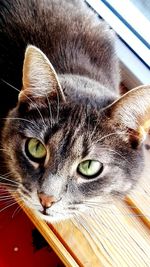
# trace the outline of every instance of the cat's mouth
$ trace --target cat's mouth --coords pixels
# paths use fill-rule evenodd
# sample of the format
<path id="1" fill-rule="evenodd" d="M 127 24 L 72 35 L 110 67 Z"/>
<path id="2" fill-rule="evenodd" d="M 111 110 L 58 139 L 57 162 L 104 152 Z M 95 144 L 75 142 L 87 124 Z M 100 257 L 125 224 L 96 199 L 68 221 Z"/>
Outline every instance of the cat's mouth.
<path id="1" fill-rule="evenodd" d="M 42 214 L 48 216 L 50 216 L 50 213 L 49 215 L 46 208 L 42 208 L 44 209 L 42 211 L 38 211 Z"/>
<path id="2" fill-rule="evenodd" d="M 39 214 L 39 215 L 41 218 L 42 219 L 48 222 L 49 223 L 53 223 L 61 221 L 69 218 L 73 216 L 72 215 L 67 213 L 64 213 L 66 214 L 56 211 L 57 212 L 52 212 L 48 211 L 50 212 L 43 210 L 38 210 Z"/>

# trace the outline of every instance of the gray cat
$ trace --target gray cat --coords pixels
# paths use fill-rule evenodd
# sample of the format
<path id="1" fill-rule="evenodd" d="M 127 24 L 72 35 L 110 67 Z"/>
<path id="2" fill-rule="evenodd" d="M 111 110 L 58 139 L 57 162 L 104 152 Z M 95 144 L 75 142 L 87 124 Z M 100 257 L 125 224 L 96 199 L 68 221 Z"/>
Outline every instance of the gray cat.
<path id="1" fill-rule="evenodd" d="M 0 72 L 1 142 L 1 183 L 6 185 L 10 191 L 16 191 L 28 206 L 36 210 L 41 217 L 48 221 L 55 221 L 64 219 L 88 208 L 93 198 L 98 197 L 100 203 L 105 202 L 107 198 L 116 195 L 125 195 L 132 189 L 140 177 L 143 167 L 143 142 L 145 135 L 145 122 L 149 113 L 150 105 L 150 86 L 145 86 L 134 89 L 123 96 L 119 97 L 119 67 L 115 49 L 115 34 L 83 1 L 75 0 L 0 0 Z"/>

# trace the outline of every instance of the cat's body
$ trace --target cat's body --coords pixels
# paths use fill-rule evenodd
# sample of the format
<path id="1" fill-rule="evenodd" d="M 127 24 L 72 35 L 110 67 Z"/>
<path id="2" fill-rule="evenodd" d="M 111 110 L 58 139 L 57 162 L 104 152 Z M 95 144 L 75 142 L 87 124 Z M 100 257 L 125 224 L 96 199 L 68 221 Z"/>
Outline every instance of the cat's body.
<path id="1" fill-rule="evenodd" d="M 0 36 L 0 46 L 1 56 L 0 61 L 1 73 L 1 77 L 9 83 L 18 88 L 22 87 L 22 69 L 25 50 L 28 44 L 35 45 L 43 51 L 49 59 L 56 70 L 57 74 L 74 74 L 93 79 L 101 83 L 101 85 L 114 91 L 118 91 L 119 77 L 118 63 L 114 48 L 114 41 L 115 37 L 113 32 L 84 4 L 82 0 L 76 1 L 63 1 L 59 0 L 53 1 L 49 0 L 45 1 L 16 1 L 0 1 L 0 25 L 1 29 Z M 6 96 L 0 100 L 1 107 L 9 100 L 10 88 L 1 81 L 1 87 L 8 91 Z M 112 98 L 105 90 L 102 94 L 106 94 L 107 98 Z M 83 83 L 87 84 L 86 79 Z M 12 99 L 10 104 L 12 106 Z M 69 83 L 70 78 L 68 77 Z M 17 95 L 15 103 L 17 100 Z"/>
<path id="2" fill-rule="evenodd" d="M 18 191 L 28 205 L 44 214 L 44 218 L 51 221 L 59 219 L 63 219 L 78 210 L 86 208 L 86 202 L 92 197 L 99 196 L 104 202 L 107 196 L 118 194 L 126 194 L 133 186 L 138 179 L 143 168 L 142 160 L 143 154 L 140 143 L 138 118 L 142 121 L 140 111 L 138 114 L 138 100 L 140 95 L 145 107 L 147 105 L 146 100 L 149 95 L 149 89 L 139 89 L 113 103 L 119 96 L 119 69 L 115 49 L 115 35 L 86 5 L 83 1 L 63 0 L 30 0 L 26 1 L 16 0 L 0 0 L 0 67 L 1 71 L 0 82 L 0 100 L 1 118 L 5 116 L 10 109 L 16 105 L 18 96 L 17 87 L 20 91 L 18 104 L 9 114 L 5 123 L 2 131 L 1 146 L 3 150 L 2 159 L 2 164 L 10 174 L 9 180 L 19 182 Z M 24 60 L 24 55 L 27 45 L 32 45 L 27 48 Z M 129 106 L 134 102 L 131 111 Z M 141 114 L 147 114 L 146 110 Z M 130 122 L 130 111 L 132 119 Z"/>

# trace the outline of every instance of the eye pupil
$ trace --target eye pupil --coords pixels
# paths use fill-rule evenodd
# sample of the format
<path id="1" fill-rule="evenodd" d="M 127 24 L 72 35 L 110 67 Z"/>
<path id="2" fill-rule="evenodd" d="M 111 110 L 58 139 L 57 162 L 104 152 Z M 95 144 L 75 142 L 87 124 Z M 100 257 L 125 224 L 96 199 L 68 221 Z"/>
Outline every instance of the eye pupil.
<path id="1" fill-rule="evenodd" d="M 91 160 L 89 160 L 88 163 L 88 168 L 90 168 L 91 162 Z"/>
<path id="2" fill-rule="evenodd" d="M 100 162 L 96 160 L 86 160 L 82 162 L 78 165 L 77 170 L 78 174 L 84 178 L 87 179 L 91 179 L 95 178 L 100 175 L 103 170 L 103 164 Z"/>

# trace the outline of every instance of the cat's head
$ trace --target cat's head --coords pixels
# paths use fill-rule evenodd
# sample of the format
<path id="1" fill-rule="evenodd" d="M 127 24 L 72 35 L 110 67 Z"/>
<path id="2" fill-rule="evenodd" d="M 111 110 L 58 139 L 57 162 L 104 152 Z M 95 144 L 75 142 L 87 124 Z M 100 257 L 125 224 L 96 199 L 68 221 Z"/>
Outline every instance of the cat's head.
<path id="1" fill-rule="evenodd" d="M 98 197 L 100 202 L 105 202 L 109 196 L 117 194 L 126 194 L 134 185 L 139 178 L 143 168 L 143 159 L 142 144 L 145 133 L 145 122 L 147 121 L 150 107 L 150 86 L 145 86 L 134 89 L 103 109 L 99 109 L 96 104 L 94 108 L 88 101 L 79 101 L 67 97 L 64 92 L 54 69 L 45 55 L 38 49 L 33 46 L 28 46 L 25 55 L 23 70 L 23 87 L 19 95 L 17 106 L 9 114 L 6 120 L 3 132 L 3 148 L 5 161 L 12 180 L 12 189 L 17 186 L 17 190 L 28 206 L 34 208 L 44 218 L 49 221 L 53 221 L 63 219 L 73 214 L 77 211 L 83 210 L 89 207 L 92 198 Z M 95 99 L 95 103 L 99 100 Z"/>

